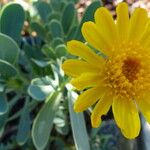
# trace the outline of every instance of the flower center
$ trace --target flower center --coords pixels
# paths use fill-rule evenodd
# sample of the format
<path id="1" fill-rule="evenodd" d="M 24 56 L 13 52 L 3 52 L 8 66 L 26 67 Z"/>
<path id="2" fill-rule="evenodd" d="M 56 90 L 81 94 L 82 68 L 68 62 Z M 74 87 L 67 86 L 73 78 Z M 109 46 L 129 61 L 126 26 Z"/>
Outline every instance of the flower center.
<path id="1" fill-rule="evenodd" d="M 130 58 L 128 58 L 125 60 L 124 60 L 122 68 L 122 72 L 127 79 L 131 82 L 137 79 L 139 77 L 137 76 L 139 72 L 141 67 L 140 60 L 137 60 L 139 59 L 128 57 Z"/>
<path id="2" fill-rule="evenodd" d="M 123 51 L 117 51 L 117 53 L 113 53 L 113 55 L 106 61 L 104 69 L 102 73 L 105 87 L 109 87 L 111 93 L 116 95 L 119 96 L 129 98 L 137 97 L 141 97 L 141 94 L 145 92 L 143 91 L 150 88 L 150 52 L 149 52 L 144 49 L 143 49 L 137 45 L 125 45 L 127 46 L 122 46 L 120 49 Z"/>

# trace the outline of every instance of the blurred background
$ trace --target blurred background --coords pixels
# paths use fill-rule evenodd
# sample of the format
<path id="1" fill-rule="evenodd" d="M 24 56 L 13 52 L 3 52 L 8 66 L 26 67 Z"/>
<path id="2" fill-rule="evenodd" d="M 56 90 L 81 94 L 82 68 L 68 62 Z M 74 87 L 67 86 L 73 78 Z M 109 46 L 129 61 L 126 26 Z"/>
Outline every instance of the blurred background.
<path id="1" fill-rule="evenodd" d="M 130 6 L 131 10 L 132 10 L 137 7 L 142 7 L 148 10 L 149 13 L 150 9 L 150 1 L 148 0 L 102 0 L 103 4 L 111 10 L 112 10 L 112 13 L 116 13 L 113 10 L 115 6 L 119 3 L 125 1 L 123 2 L 127 2 Z M 12 1 L 19 3 L 26 9 L 29 9 L 33 2 L 39 1 L 37 0 L 0 0 L 1 5 L 5 4 Z M 78 0 L 80 1 L 76 4 L 78 9 L 78 12 L 82 14 L 84 12 L 84 8 L 92 3 L 92 0 Z M 43 1 L 47 1 L 49 0 L 45 0 Z"/>
<path id="2" fill-rule="evenodd" d="M 103 122 L 99 129 L 92 129 L 90 121 L 90 109 L 80 114 L 73 113 L 73 100 L 78 96 L 78 91 L 73 91 L 71 86 L 66 86 L 68 79 L 61 69 L 61 65 L 64 60 L 68 58 L 73 58 L 67 53 L 66 42 L 72 39 L 76 39 L 84 42 L 81 32 L 81 27 L 84 22 L 89 20 L 93 21 L 93 14 L 98 7 L 105 6 L 110 10 L 114 18 L 116 18 L 115 9 L 118 3 L 122 2 L 124 0 L 38 0 L 0 0 L 0 70 L 1 74 L 0 79 L 0 150 L 150 150 L 150 126 L 141 115 L 142 129 L 140 134 L 135 140 L 128 140 L 123 137 L 113 120 L 111 109 L 108 114 L 102 117 Z M 131 12 L 137 7 L 141 7 L 146 8 L 150 16 L 150 0 L 125 0 L 129 5 L 129 11 Z M 7 59 L 2 57 L 3 51 L 7 57 Z"/>

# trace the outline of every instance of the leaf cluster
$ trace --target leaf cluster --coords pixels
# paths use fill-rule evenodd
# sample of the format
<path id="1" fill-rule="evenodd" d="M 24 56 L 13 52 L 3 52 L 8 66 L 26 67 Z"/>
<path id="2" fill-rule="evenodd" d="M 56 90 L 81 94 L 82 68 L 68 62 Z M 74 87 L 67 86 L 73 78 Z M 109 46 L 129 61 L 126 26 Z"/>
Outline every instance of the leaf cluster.
<path id="1" fill-rule="evenodd" d="M 76 7 L 77 0 L 53 0 L 49 1 L 38 1 L 33 4 L 35 11 L 33 16 L 30 11 L 25 11 L 20 4 L 10 3 L 2 7 L 0 11 L 0 140 L 2 144 L 0 144 L 0 149 L 24 149 L 22 150 L 31 149 L 43 150 L 45 149 L 72 150 L 76 148 L 78 150 L 89 150 L 93 147 L 90 143 L 95 143 L 95 136 L 93 136 L 94 131 L 90 129 L 89 121 L 84 119 L 83 113 L 77 114 L 73 111 L 73 102 L 77 95 L 70 86 L 66 86 L 69 80 L 69 78 L 64 75 L 61 65 L 65 59 L 74 57 L 67 53 L 66 45 L 67 41 L 74 39 L 84 41 L 81 32 L 81 26 L 86 21 L 93 20 L 93 15 L 96 9 L 101 6 L 100 1 L 95 1 L 86 9 L 81 21 L 79 21 Z"/>

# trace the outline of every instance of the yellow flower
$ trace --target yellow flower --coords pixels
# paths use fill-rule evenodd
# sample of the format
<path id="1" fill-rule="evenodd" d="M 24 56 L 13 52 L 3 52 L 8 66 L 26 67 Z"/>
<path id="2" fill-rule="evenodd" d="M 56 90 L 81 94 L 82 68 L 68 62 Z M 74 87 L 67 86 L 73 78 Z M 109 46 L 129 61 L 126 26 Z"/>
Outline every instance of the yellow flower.
<path id="1" fill-rule="evenodd" d="M 75 40 L 68 42 L 67 46 L 70 53 L 81 58 L 77 60 L 73 59 L 66 60 L 62 66 L 65 73 L 73 78 L 71 81 L 72 85 L 79 90 L 84 90 L 74 103 L 74 110 L 77 112 L 81 112 L 93 105 L 95 106 L 92 112 L 91 118 L 92 126 L 95 127 L 99 127 L 102 115 L 107 113 L 112 105 L 112 108 L 115 120 L 118 126 L 125 137 L 132 139 L 138 136 L 140 129 L 139 111 L 141 111 L 148 122 L 150 122 L 150 22 L 146 10 L 139 8 L 135 9 L 135 10 L 129 19 L 128 7 L 126 3 L 120 3 L 117 7 L 117 19 L 114 21 L 111 14 L 106 8 L 102 7 L 96 10 L 94 17 L 95 17 L 95 22 L 85 22 L 82 27 L 82 34 L 87 42 L 86 44 Z M 90 47 L 97 49 L 97 52 L 93 51 Z M 102 57 L 102 53 L 106 55 L 106 57 Z"/>

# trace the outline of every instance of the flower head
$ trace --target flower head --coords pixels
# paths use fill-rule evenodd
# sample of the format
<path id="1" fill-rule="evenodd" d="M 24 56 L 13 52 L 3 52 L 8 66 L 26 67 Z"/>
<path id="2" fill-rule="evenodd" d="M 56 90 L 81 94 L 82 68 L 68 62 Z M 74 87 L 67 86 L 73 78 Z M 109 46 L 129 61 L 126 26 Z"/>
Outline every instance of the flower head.
<path id="1" fill-rule="evenodd" d="M 96 10 L 94 17 L 95 17 L 95 22 L 85 22 L 82 27 L 82 33 L 87 43 L 83 43 L 75 40 L 68 42 L 67 46 L 70 53 L 81 58 L 77 60 L 73 59 L 65 61 L 62 67 L 66 74 L 72 77 L 71 84 L 79 90 L 84 90 L 80 96 L 77 99 L 74 105 L 74 110 L 77 112 L 82 112 L 94 104 L 94 108 L 91 115 L 92 127 L 99 127 L 102 115 L 107 113 L 111 106 L 114 114 L 115 121 L 125 137 L 132 139 L 139 135 L 140 127 L 139 111 L 141 111 L 148 122 L 150 122 L 150 22 L 146 10 L 137 7 L 130 18 L 129 15 L 127 3 L 120 3 L 117 7 L 117 18 L 115 22 L 110 13 L 106 8 L 102 7 Z M 90 48 L 92 46 L 98 51 L 96 52 Z M 106 57 L 102 57 L 102 53 L 106 55 Z"/>

